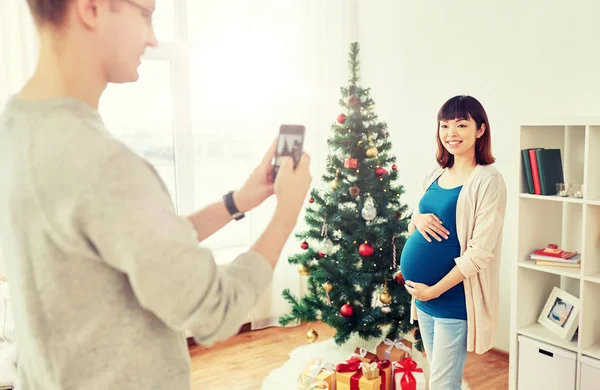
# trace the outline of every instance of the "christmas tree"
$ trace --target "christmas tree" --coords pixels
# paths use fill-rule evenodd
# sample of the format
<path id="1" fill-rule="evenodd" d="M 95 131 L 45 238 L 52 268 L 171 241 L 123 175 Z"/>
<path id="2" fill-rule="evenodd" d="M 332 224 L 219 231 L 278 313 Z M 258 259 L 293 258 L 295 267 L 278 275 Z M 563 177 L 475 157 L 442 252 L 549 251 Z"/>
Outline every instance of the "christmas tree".
<path id="1" fill-rule="evenodd" d="M 416 325 L 410 323 L 410 295 L 405 289 L 399 263 L 399 256 L 404 245 L 410 216 L 406 214 L 407 206 L 399 200 L 404 191 L 402 185 L 395 184 L 398 174 L 386 123 L 379 121 L 374 111 L 374 102 L 370 95 L 370 89 L 359 85 L 359 44 L 352 42 L 349 55 L 349 84 L 341 89 L 342 97 L 339 102 L 342 110 L 333 125 L 328 139 L 329 153 L 326 171 L 323 176 L 324 190 L 312 189 L 305 218 L 309 229 L 296 234 L 302 250 L 289 258 L 289 262 L 298 266 L 298 272 L 308 278 L 308 294 L 298 300 L 287 288 L 282 295 L 292 306 L 291 313 L 280 318 L 280 323 L 285 326 L 292 321 L 312 322 L 319 319 L 336 330 L 335 341 L 338 345 L 345 343 L 353 333 L 366 340 L 382 336 L 382 329 L 386 329 L 386 337 L 394 340 L 411 331 Z M 313 340 L 319 335 L 311 329 L 307 337 Z M 417 349 L 422 350 L 417 331 Z"/>

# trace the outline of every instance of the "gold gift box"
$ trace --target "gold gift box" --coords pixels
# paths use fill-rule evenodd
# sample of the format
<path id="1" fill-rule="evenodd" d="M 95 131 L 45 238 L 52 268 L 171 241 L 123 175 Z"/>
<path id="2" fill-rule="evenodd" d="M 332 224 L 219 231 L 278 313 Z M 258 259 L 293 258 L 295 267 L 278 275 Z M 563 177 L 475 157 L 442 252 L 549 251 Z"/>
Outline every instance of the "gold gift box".
<path id="1" fill-rule="evenodd" d="M 334 385 L 336 381 L 336 375 L 335 368 L 332 364 L 331 367 L 332 371 L 327 369 L 321 369 L 319 373 L 315 377 L 313 382 L 323 381 L 327 382 L 329 390 L 334 389 Z M 320 360 L 314 360 L 308 364 L 307 368 L 300 374 L 299 380 L 305 383 L 310 383 L 311 379 L 310 376 L 314 369 L 312 367 L 316 364 L 321 364 Z"/>
<path id="2" fill-rule="evenodd" d="M 350 390 L 350 379 L 356 372 L 337 372 L 336 377 L 336 390 Z M 382 378 L 379 376 L 374 379 L 366 379 L 363 375 L 359 381 L 359 390 L 380 390 Z"/>

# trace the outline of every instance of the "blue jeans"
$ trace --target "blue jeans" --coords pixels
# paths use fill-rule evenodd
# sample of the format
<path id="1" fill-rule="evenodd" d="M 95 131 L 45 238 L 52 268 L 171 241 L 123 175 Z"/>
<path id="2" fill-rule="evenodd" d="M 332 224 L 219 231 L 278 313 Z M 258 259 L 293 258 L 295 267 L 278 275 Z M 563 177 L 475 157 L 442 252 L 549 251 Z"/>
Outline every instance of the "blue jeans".
<path id="1" fill-rule="evenodd" d="M 429 381 L 429 390 L 460 390 L 462 385 L 462 375 L 467 356 L 467 320 L 444 318 L 435 318 L 417 309 L 418 323 L 421 336 L 430 368 Z"/>

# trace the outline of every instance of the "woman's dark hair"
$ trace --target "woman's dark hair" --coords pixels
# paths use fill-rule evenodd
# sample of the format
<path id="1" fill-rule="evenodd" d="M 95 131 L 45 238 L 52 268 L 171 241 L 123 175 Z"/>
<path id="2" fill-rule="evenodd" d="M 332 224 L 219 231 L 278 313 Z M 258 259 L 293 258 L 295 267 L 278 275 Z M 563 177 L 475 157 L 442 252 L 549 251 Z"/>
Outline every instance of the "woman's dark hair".
<path id="1" fill-rule="evenodd" d="M 491 138 L 490 127 L 487 115 L 481 103 L 476 99 L 470 96 L 464 95 L 458 95 L 446 101 L 439 111 L 437 117 L 436 140 L 438 147 L 436 157 L 437 162 L 441 167 L 448 168 L 452 167 L 454 163 L 454 156 L 446 150 L 439 137 L 440 121 L 459 120 L 469 120 L 470 117 L 475 121 L 478 131 L 484 123 L 485 125 L 485 130 L 482 136 L 476 139 L 475 152 L 475 160 L 478 165 L 488 165 L 494 163 L 495 159 L 492 154 L 491 145 Z"/>

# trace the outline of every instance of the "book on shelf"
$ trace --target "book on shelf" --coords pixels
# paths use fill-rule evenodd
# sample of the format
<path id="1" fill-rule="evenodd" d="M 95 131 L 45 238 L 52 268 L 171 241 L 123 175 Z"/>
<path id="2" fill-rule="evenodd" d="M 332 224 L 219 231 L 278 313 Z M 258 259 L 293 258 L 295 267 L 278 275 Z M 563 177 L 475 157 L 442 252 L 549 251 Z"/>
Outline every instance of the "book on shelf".
<path id="1" fill-rule="evenodd" d="M 563 267 L 572 268 L 580 268 L 581 266 L 580 260 L 579 260 L 575 262 L 562 262 L 543 260 L 536 260 L 535 263 L 536 265 L 547 266 Z"/>
<path id="2" fill-rule="evenodd" d="M 566 251 L 561 249 L 555 244 L 548 244 L 547 247 L 534 250 L 530 255 L 530 259 L 535 261 L 535 265 L 545 265 L 567 267 L 577 268 L 580 267 L 581 257 L 579 252 L 575 251 Z"/>
<path id="3" fill-rule="evenodd" d="M 529 255 L 531 260 L 549 261 L 557 263 L 572 263 L 580 261 L 580 256 L 581 255 L 577 254 L 567 259 L 563 258 L 549 256 L 534 254 L 536 253 L 533 253 Z"/>
<path id="4" fill-rule="evenodd" d="M 534 250 L 534 255 L 539 255 L 551 257 L 561 259 L 570 259 L 579 253 L 576 251 L 565 251 L 559 248 L 555 245 L 549 245 L 548 247 Z"/>
<path id="5" fill-rule="evenodd" d="M 556 183 L 564 183 L 564 176 L 560 149 L 530 148 L 521 150 L 522 158 L 523 172 L 527 193 L 539 195 L 557 195 Z"/>

